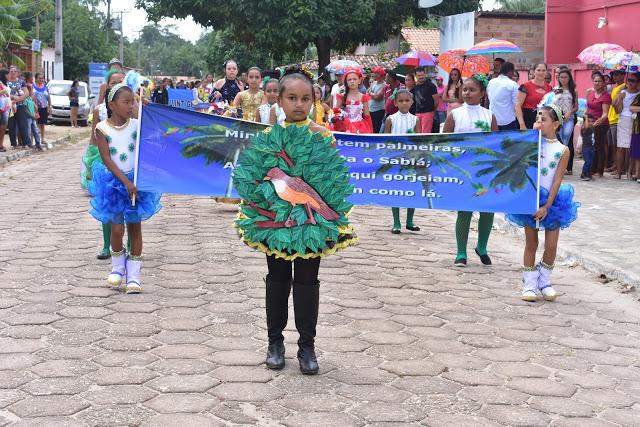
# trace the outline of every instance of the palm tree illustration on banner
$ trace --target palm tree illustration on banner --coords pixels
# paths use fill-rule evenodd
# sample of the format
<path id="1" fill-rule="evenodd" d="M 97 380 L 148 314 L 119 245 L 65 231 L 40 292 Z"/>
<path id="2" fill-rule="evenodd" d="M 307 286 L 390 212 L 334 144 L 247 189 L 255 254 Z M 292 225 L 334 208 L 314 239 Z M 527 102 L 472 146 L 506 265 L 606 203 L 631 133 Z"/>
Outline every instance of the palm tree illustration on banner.
<path id="1" fill-rule="evenodd" d="M 263 130 L 266 126 L 256 123 L 235 121 L 229 126 L 217 124 L 205 126 L 197 125 L 192 125 L 181 127 L 167 127 L 167 131 L 162 136 L 177 135 L 187 136 L 178 142 L 183 145 L 181 151 L 182 156 L 186 158 L 204 157 L 206 166 L 216 163 L 224 167 L 230 163 L 235 166 L 241 151 L 248 145 L 252 136 Z M 230 197 L 232 190 L 232 178 L 230 174 L 225 193 L 225 197 Z"/>
<path id="2" fill-rule="evenodd" d="M 398 165 L 387 163 L 378 168 L 375 174 L 382 174 L 397 166 L 400 173 L 407 172 L 411 172 L 415 173 L 417 177 L 424 177 L 421 184 L 425 194 L 429 194 L 434 183 L 430 182 L 433 167 L 438 167 L 441 173 L 446 173 L 447 169 L 456 171 L 468 178 L 471 179 L 470 173 L 456 164 L 449 160 L 449 158 L 458 158 L 462 153 L 450 151 L 446 152 L 431 151 L 429 150 L 425 151 L 408 149 L 397 154 L 399 150 L 392 148 L 379 149 L 383 154 L 397 153 L 389 159 L 404 159 L 415 160 L 407 165 L 400 164 Z M 451 146 L 453 142 L 461 142 L 460 135 L 448 134 L 437 135 L 437 140 L 430 140 L 431 143 L 436 144 L 440 147 Z M 405 139 L 401 140 L 388 140 L 384 142 L 391 145 L 400 143 L 405 144 L 415 144 Z M 434 209 L 434 197 L 428 197 L 428 209 Z M 423 160 L 423 162 L 418 162 L 418 160 Z"/>
<path id="3" fill-rule="evenodd" d="M 508 187 L 513 193 L 523 189 L 528 183 L 537 191 L 536 181 L 528 173 L 529 168 L 537 168 L 538 162 L 538 143 L 534 141 L 515 141 L 509 138 L 506 138 L 500 142 L 501 151 L 497 151 L 484 147 L 466 147 L 477 156 L 487 156 L 491 159 L 474 160 L 471 165 L 484 167 L 475 173 L 476 178 L 495 174 L 489 183 L 489 188 L 495 189 L 499 189 L 503 187 Z M 483 185 L 477 183 L 472 185 L 477 190 L 477 194 L 481 192 L 486 192 Z"/>

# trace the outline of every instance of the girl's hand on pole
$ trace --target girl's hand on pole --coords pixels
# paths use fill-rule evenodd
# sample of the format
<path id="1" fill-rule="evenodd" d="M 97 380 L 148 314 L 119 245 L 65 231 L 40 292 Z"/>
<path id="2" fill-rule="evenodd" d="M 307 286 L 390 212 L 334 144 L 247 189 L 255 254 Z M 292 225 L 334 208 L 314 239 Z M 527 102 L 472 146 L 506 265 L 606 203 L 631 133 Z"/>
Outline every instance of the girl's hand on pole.
<path id="1" fill-rule="evenodd" d="M 542 221 L 547 216 L 548 212 L 548 208 L 544 206 L 543 206 L 539 208 L 539 209 L 534 215 L 534 219 L 538 221 Z"/>
<path id="2" fill-rule="evenodd" d="M 130 181 L 127 181 L 126 185 L 125 185 L 129 195 L 130 199 L 135 200 L 135 196 L 137 195 L 137 189 L 134 184 Z"/>

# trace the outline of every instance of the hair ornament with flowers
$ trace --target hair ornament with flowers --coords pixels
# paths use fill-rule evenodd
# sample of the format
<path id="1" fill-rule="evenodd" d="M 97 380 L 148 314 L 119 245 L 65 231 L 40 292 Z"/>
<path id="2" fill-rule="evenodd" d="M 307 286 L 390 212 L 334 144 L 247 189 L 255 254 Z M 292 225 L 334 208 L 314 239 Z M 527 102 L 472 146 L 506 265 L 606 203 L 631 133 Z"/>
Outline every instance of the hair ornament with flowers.
<path id="1" fill-rule="evenodd" d="M 481 84 L 484 89 L 486 89 L 488 85 L 489 81 L 489 80 L 486 75 L 482 74 L 474 74 L 471 78 L 475 80 Z"/>

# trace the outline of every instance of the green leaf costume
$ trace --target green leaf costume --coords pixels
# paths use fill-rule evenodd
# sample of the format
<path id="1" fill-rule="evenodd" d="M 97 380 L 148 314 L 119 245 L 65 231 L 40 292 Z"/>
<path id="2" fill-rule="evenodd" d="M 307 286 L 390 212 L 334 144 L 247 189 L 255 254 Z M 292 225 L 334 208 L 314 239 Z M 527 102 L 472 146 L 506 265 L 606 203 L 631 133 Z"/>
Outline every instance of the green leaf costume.
<path id="1" fill-rule="evenodd" d="M 353 193 L 353 186 L 349 184 L 349 172 L 342 157 L 333 145 L 334 140 L 330 132 L 314 133 L 309 127 L 310 119 L 302 122 L 273 126 L 255 136 L 248 148 L 241 153 L 234 173 L 233 182 L 236 190 L 243 200 L 235 225 L 242 239 L 247 245 L 271 255 L 288 260 L 313 258 L 327 255 L 357 243 L 355 232 L 347 217 L 353 205 L 345 199 Z M 282 196 L 294 201 L 286 201 Z"/>

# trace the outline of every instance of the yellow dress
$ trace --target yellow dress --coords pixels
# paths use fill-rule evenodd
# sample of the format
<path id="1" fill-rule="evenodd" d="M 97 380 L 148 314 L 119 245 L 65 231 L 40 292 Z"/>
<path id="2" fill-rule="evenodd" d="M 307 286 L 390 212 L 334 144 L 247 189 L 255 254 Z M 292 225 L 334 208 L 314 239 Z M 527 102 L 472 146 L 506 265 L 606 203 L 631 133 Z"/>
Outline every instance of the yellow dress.
<path id="1" fill-rule="evenodd" d="M 239 93 L 240 99 L 240 105 L 236 105 L 236 107 L 242 109 L 243 115 L 243 119 L 250 121 L 260 122 L 260 116 L 258 112 L 258 109 L 261 104 L 264 93 L 260 90 L 254 94 L 251 94 L 249 90 L 246 90 Z"/>
<path id="2" fill-rule="evenodd" d="M 311 119 L 317 124 L 321 126 L 327 127 L 329 125 L 328 124 L 325 120 L 326 115 L 321 101 L 317 100 L 316 100 L 313 108 L 312 115 Z"/>

